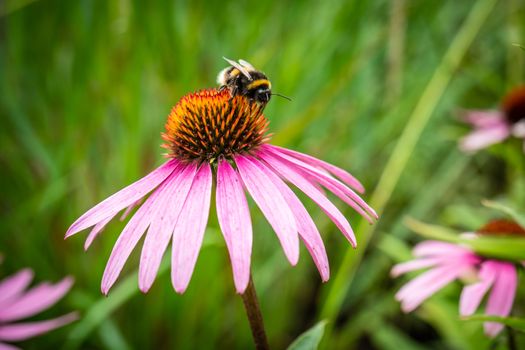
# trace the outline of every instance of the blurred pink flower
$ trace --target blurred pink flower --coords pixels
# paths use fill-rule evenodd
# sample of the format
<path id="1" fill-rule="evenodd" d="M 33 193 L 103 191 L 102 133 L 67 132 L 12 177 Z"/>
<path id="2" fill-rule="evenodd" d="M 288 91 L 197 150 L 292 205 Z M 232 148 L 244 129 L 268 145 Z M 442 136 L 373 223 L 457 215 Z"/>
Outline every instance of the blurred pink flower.
<path id="1" fill-rule="evenodd" d="M 106 224 L 122 210 L 138 205 L 142 199 L 146 198 L 126 226 L 116 242 L 104 272 L 101 288 L 106 295 L 115 282 L 132 251 L 147 230 L 139 265 L 139 288 L 146 293 L 152 285 L 167 246 L 172 242 L 171 274 L 173 287 L 180 294 L 186 290 L 194 269 L 207 223 L 212 193 L 212 183 L 216 180 L 215 197 L 219 224 L 229 252 L 237 293 L 244 293 L 249 281 L 252 244 L 252 226 L 245 191 L 247 190 L 274 230 L 290 263 L 295 266 L 299 257 L 299 237 L 303 240 L 319 271 L 323 282 L 329 279 L 329 265 L 323 241 L 312 219 L 301 202 L 285 181 L 294 185 L 320 206 L 355 248 L 356 243 L 354 234 L 346 218 L 325 195 L 320 187 L 325 187 L 371 222 L 378 216 L 354 191 L 363 192 L 363 186 L 349 173 L 335 166 L 307 155 L 267 144 L 266 133 L 268 122 L 262 113 L 263 106 L 250 102 L 243 96 L 231 97 L 229 91 L 205 90 L 184 97 L 172 110 L 167 122 L 164 137 L 170 160 L 143 178 L 113 195 L 91 209 L 74 222 L 67 232 L 66 237 L 90 227 L 94 226 L 85 243 L 86 250 Z"/>
<path id="2" fill-rule="evenodd" d="M 479 306 L 486 294 L 490 291 L 485 309 L 486 314 L 506 317 L 510 314 L 515 296 L 517 285 L 517 271 L 514 263 L 499 260 L 487 259 L 477 255 L 466 247 L 455 244 L 438 241 L 425 241 L 414 246 L 413 253 L 416 259 L 395 265 L 390 272 L 395 277 L 418 269 L 429 268 L 431 269 L 415 278 L 401 288 L 394 297 L 401 302 L 401 307 L 404 312 L 411 312 L 432 295 L 453 281 L 465 277 L 469 279 L 474 276 L 476 282 L 465 286 L 462 291 L 459 304 L 459 311 L 462 316 L 468 316 L 473 314 Z M 494 322 L 484 322 L 485 333 L 490 337 L 494 337 L 503 329 L 504 325 Z"/>
<path id="3" fill-rule="evenodd" d="M 460 140 L 460 148 L 466 152 L 470 152 L 478 150 L 500 142 L 512 136 L 519 138 L 525 139 L 525 86 L 519 86 L 511 91 L 504 99 L 500 110 L 475 110 L 467 111 L 463 118 L 465 122 L 472 125 L 474 130 L 466 136 Z M 524 142 L 524 153 L 525 151 L 525 140 Z"/>
<path id="4" fill-rule="evenodd" d="M 33 272 L 29 269 L 24 269 L 0 281 L 0 350 L 17 349 L 17 348 L 3 342 L 11 342 L 22 341 L 42 334 L 67 324 L 79 318 L 75 312 L 50 320 L 29 322 L 13 323 L 14 322 L 37 314 L 47 309 L 53 305 L 65 295 L 69 290 L 73 283 L 72 278 L 65 278 L 61 281 L 55 284 L 51 284 L 47 282 L 42 283 L 31 289 L 26 290 L 33 278 Z"/>

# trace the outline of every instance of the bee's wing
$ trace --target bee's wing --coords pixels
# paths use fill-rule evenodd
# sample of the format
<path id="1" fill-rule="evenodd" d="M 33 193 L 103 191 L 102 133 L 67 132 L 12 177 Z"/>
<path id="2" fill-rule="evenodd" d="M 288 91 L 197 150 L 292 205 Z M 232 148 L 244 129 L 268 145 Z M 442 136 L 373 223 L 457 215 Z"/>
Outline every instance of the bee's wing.
<path id="1" fill-rule="evenodd" d="M 242 59 L 239 59 L 239 62 L 242 66 L 252 70 L 256 70 L 250 63 Z"/>
<path id="2" fill-rule="evenodd" d="M 249 79 L 252 80 L 252 78 L 248 70 L 240 64 L 236 62 L 225 57 L 223 57 L 230 65 L 236 68 L 244 75 Z"/>

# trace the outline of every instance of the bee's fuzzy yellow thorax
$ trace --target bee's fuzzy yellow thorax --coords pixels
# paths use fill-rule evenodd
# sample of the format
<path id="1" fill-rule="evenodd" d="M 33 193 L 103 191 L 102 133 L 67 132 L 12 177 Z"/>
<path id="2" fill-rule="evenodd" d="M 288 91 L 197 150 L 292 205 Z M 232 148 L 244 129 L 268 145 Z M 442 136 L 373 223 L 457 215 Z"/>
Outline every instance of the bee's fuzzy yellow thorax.
<path id="1" fill-rule="evenodd" d="M 254 81 L 247 86 L 247 89 L 254 89 L 260 86 L 265 85 L 270 89 L 271 88 L 271 84 L 269 80 L 265 79 L 258 79 Z"/>

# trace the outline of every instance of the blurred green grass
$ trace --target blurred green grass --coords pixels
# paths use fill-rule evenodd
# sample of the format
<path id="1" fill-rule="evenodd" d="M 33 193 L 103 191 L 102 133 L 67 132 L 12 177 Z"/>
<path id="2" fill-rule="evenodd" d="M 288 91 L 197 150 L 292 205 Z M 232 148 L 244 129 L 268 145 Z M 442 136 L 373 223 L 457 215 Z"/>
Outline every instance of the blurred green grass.
<path id="1" fill-rule="evenodd" d="M 71 222 L 95 203 L 150 171 L 162 161 L 160 133 L 170 108 L 187 92 L 215 85 L 215 74 L 225 66 L 221 56 L 247 59 L 271 78 L 275 91 L 292 97 L 292 103 L 275 97 L 266 109 L 275 143 L 303 151 L 346 168 L 362 180 L 369 193 L 373 191 L 417 101 L 476 1 L 324 1 L 235 3 L 219 1 L 7 1 L 0 4 L 0 112 L 3 126 L 0 130 L 0 250 L 5 256 L 1 276 L 28 265 L 36 270 L 38 278 L 57 280 L 68 273 L 76 278 L 74 292 L 48 315 L 76 308 L 84 314 L 102 298 L 99 291 L 101 275 L 113 244 L 124 224 L 114 221 L 88 252 L 83 253 L 81 235 L 64 242 L 62 236 Z M 387 271 L 397 255 L 415 239 L 401 223 L 406 214 L 431 222 L 465 223 L 455 209 L 478 205 L 480 199 L 497 196 L 511 189 L 511 173 L 489 152 L 470 157 L 458 153 L 455 142 L 467 129 L 456 122 L 457 108 L 494 108 L 505 90 L 524 79 L 525 52 L 511 43 L 525 43 L 525 6 L 520 0 L 499 1 L 459 65 L 412 153 L 375 229 L 375 235 L 357 269 L 353 283 L 343 301 L 326 346 L 339 349 L 360 348 L 389 349 L 397 347 L 477 349 L 489 346 L 476 325 L 458 325 L 464 329 L 461 340 L 450 325 L 459 323 L 453 310 L 454 291 L 439 297 L 431 304 L 417 315 L 402 315 L 392 296 L 401 281 L 390 281 Z M 70 341 L 67 347 L 112 349 L 141 348 L 251 348 L 251 337 L 240 300 L 235 294 L 227 253 L 212 215 L 207 236 L 209 243 L 202 251 L 188 292 L 181 296 L 175 294 L 166 275 L 160 276 L 148 296 L 138 293 L 136 283 L 129 283 L 131 298 L 78 343 Z M 323 285 L 305 249 L 296 268 L 289 267 L 274 235 L 254 205 L 254 247 L 253 270 L 272 347 L 283 348 L 315 322 L 334 279 Z M 326 242 L 333 277 L 350 246 L 320 211 L 306 201 Z M 53 348 L 67 340 L 75 325 L 22 344 L 27 349 Z M 137 266 L 137 253 L 124 272 L 131 275 Z M 356 214 L 346 210 L 354 229 L 360 221 Z"/>

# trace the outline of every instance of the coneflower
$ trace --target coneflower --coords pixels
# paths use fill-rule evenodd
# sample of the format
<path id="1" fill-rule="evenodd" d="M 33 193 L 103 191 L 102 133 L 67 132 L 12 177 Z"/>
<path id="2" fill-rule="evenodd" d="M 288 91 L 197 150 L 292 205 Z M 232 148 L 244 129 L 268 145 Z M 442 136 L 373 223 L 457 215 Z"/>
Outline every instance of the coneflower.
<path id="1" fill-rule="evenodd" d="M 509 92 L 504 98 L 500 110 L 471 110 L 466 112 L 463 118 L 465 122 L 470 124 L 474 127 L 473 131 L 460 140 L 460 149 L 469 152 L 476 151 L 494 144 L 499 143 L 512 136 L 517 138 L 524 139 L 523 149 L 525 153 L 525 86 L 518 86 Z"/>
<path id="2" fill-rule="evenodd" d="M 395 296 L 401 303 L 402 311 L 411 312 L 432 295 L 453 281 L 465 277 L 471 280 L 473 275 L 476 281 L 465 286 L 462 291 L 459 304 L 459 311 L 462 316 L 469 316 L 473 314 L 481 303 L 485 295 L 489 294 L 485 309 L 485 314 L 505 317 L 510 314 L 515 296 L 518 282 L 517 269 L 519 265 L 512 261 L 501 260 L 483 256 L 462 245 L 438 241 L 424 241 L 414 246 L 413 253 L 416 259 L 395 265 L 391 272 L 394 277 L 408 272 L 425 268 L 431 269 L 415 278 L 401 288 Z M 464 233 L 475 240 L 477 235 L 494 235 L 498 234 L 513 235 L 525 235 L 525 229 L 512 221 L 504 220 L 493 220 L 475 232 Z M 489 337 L 494 337 L 502 331 L 504 325 L 494 322 L 485 322 L 484 326 L 485 332 Z"/>
<path id="3" fill-rule="evenodd" d="M 236 290 L 244 296 L 245 304 L 253 303 L 245 297 L 254 294 L 254 290 L 245 291 L 250 284 L 250 266 L 252 247 L 252 225 L 245 190 L 249 193 L 274 230 L 290 263 L 295 266 L 299 257 L 299 237 L 304 242 L 316 265 L 323 281 L 329 279 L 329 266 L 324 244 L 313 220 L 301 202 L 286 182 L 291 183 L 318 204 L 355 248 L 356 243 L 354 234 L 348 220 L 326 196 L 321 188 L 326 188 L 371 222 L 378 216 L 356 192 L 363 192 L 363 186 L 348 172 L 311 156 L 268 144 L 268 121 L 263 114 L 263 107 L 240 95 L 232 97 L 228 90 L 209 89 L 184 96 L 170 112 L 163 137 L 169 160 L 148 175 L 113 195 L 91 209 L 74 222 L 67 232 L 66 238 L 87 228 L 94 227 L 86 240 L 86 250 L 107 223 L 121 211 L 138 206 L 146 198 L 129 221 L 115 244 L 102 278 L 102 293 L 107 294 L 121 272 L 126 261 L 141 238 L 147 231 L 142 250 L 139 268 L 139 288 L 146 293 L 152 286 L 164 253 L 171 241 L 171 274 L 173 287 L 180 294 L 186 290 L 196 263 L 208 219 L 212 191 L 215 191 L 218 221 L 229 252 Z"/>
<path id="4" fill-rule="evenodd" d="M 67 277 L 55 284 L 51 284 L 47 282 L 42 283 L 32 288 L 27 289 L 33 278 L 33 271 L 29 269 L 24 269 L 0 281 L 0 349 L 19 349 L 3 342 L 14 342 L 23 341 L 43 334 L 72 322 L 78 318 L 78 315 L 74 312 L 49 320 L 25 322 L 18 322 L 21 320 L 35 315 L 49 308 L 61 299 L 69 290 L 73 283 L 72 279 Z"/>

